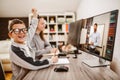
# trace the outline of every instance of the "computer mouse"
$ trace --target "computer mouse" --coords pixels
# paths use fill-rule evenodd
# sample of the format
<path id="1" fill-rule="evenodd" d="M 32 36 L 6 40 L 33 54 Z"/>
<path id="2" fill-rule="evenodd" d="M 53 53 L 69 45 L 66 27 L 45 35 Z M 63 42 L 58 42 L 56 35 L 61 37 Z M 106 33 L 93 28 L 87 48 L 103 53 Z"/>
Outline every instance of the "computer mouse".
<path id="1" fill-rule="evenodd" d="M 57 72 L 66 72 L 70 69 L 66 66 L 59 66 L 55 68 L 54 71 Z"/>

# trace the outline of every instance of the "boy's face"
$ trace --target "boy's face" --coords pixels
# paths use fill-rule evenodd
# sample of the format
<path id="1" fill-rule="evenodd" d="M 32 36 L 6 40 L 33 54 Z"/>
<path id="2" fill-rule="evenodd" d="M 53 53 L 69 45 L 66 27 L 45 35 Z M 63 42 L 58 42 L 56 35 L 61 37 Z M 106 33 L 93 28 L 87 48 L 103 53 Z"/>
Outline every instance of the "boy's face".
<path id="1" fill-rule="evenodd" d="M 9 37 L 13 39 L 16 43 L 24 44 L 26 36 L 27 30 L 24 24 L 14 24 L 11 31 L 9 33 Z"/>

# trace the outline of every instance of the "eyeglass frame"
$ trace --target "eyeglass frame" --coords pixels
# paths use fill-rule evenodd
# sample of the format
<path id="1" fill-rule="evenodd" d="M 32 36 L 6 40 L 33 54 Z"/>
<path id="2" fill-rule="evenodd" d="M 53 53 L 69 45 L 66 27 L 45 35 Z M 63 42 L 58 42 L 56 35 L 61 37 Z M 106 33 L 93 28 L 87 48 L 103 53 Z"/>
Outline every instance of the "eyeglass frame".
<path id="1" fill-rule="evenodd" d="M 25 34 L 26 34 L 28 30 L 26 29 L 28 28 L 24 28 L 20 29 L 16 28 L 17 29 L 13 29 L 10 31 L 11 33 L 14 32 L 16 34 L 20 34 L 21 32 L 21 31 Z M 14 31 L 17 30 L 19 31 Z"/>

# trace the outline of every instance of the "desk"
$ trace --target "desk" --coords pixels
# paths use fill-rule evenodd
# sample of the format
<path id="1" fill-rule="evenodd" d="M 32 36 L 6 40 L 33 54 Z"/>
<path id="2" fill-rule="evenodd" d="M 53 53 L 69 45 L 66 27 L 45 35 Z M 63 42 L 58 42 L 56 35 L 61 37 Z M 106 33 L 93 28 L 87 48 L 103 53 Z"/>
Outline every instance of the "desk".
<path id="1" fill-rule="evenodd" d="M 41 69 L 43 70 L 34 71 L 30 71 L 26 76 L 26 77 L 32 74 L 31 79 L 28 80 L 120 80 L 120 79 L 117 75 L 117 74 L 112 71 L 112 69 L 111 71 L 109 67 L 103 67 L 91 68 L 86 65 L 83 63 L 82 62 L 83 58 L 84 59 L 96 58 L 92 55 L 88 54 L 84 52 L 81 54 L 79 54 L 77 59 L 75 59 L 71 58 L 75 55 L 68 55 L 69 57 L 70 64 L 65 66 L 69 66 L 69 72 L 54 72 L 54 68 L 57 66 L 60 66 L 58 65 L 50 66 L 49 68 Z"/>

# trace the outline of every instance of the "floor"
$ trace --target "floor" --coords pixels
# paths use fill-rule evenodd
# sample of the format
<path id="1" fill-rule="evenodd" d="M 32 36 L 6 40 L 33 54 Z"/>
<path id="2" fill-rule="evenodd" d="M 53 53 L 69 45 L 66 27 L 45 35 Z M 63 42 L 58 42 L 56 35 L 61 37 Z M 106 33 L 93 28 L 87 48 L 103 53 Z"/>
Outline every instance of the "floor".
<path id="1" fill-rule="evenodd" d="M 12 72 L 6 72 L 5 74 L 6 80 L 11 80 L 12 74 Z"/>

